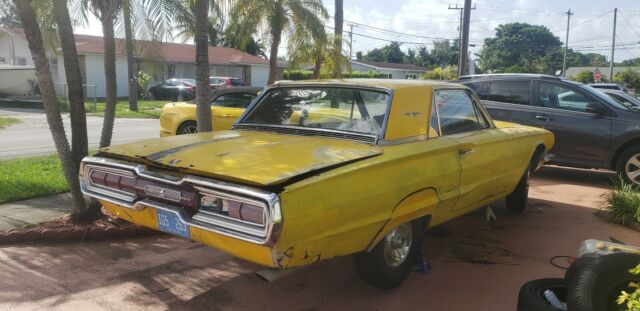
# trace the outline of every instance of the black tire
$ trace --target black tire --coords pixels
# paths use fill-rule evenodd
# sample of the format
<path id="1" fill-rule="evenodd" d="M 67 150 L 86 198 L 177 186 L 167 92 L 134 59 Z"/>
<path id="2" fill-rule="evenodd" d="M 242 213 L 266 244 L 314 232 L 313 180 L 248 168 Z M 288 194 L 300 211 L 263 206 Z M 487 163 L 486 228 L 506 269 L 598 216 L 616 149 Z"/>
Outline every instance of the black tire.
<path id="1" fill-rule="evenodd" d="M 527 282 L 521 288 L 519 292 L 517 308 L 518 311 L 559 311 L 564 310 L 551 306 L 550 303 L 545 299 L 544 293 L 546 290 L 550 290 L 554 292 L 561 302 L 565 301 L 567 294 L 567 289 L 563 279 L 557 278 L 547 278 L 543 279 L 539 279 Z"/>
<path id="2" fill-rule="evenodd" d="M 506 207 L 510 210 L 516 212 L 521 212 L 525 209 L 527 202 L 528 198 L 529 186 L 529 182 L 531 170 L 528 167 L 527 169 L 516 187 L 513 192 L 506 196 Z"/>
<path id="3" fill-rule="evenodd" d="M 188 134 L 197 133 L 197 123 L 194 121 L 186 121 L 182 123 L 181 123 L 177 129 L 176 134 L 177 135 L 181 135 Z"/>
<path id="4" fill-rule="evenodd" d="M 637 177 L 636 180 L 631 180 L 631 178 L 627 175 L 626 171 L 627 163 L 633 156 L 637 156 L 640 152 L 640 145 L 634 146 L 627 149 L 620 155 L 617 161 L 615 169 L 617 174 L 621 176 L 627 183 L 632 183 L 640 187 L 640 177 Z M 632 170 L 634 168 L 640 170 L 640 167 L 635 165 L 631 165 Z"/>
<path id="5" fill-rule="evenodd" d="M 628 273 L 630 269 L 640 264 L 640 254 L 618 253 L 603 256 L 591 263 L 589 268 L 583 270 L 578 274 L 574 276 L 568 286 L 568 291 L 567 304 L 568 310 L 577 311 L 593 311 L 622 310 L 621 306 L 617 305 L 616 300 L 622 291 L 633 292 L 634 289 L 628 287 L 629 282 L 637 282 L 640 277 Z"/>
<path id="6" fill-rule="evenodd" d="M 586 269 L 590 269 L 593 264 L 597 262 L 597 260 L 603 255 L 597 255 L 593 253 L 587 253 L 577 258 L 566 271 L 564 276 L 565 284 L 568 286 L 571 281 L 579 274 Z"/>
<path id="7" fill-rule="evenodd" d="M 423 228 L 422 221 L 418 220 L 405 224 L 410 226 L 412 237 L 407 256 L 402 262 L 395 266 L 388 263 L 385 254 L 385 245 L 390 233 L 377 244 L 371 252 L 362 252 L 354 255 L 354 261 L 356 270 L 361 278 L 369 284 L 375 287 L 383 289 L 391 289 L 400 285 L 408 276 L 415 266 L 419 257 L 421 252 L 423 237 Z M 401 225 L 395 230 L 404 225 Z"/>

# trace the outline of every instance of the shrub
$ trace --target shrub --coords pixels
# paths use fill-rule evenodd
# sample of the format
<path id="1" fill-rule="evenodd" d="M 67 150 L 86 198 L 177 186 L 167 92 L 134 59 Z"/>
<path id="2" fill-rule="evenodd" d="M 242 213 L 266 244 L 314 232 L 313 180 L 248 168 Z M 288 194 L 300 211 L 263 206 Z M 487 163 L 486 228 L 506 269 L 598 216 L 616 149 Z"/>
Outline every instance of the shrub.
<path id="1" fill-rule="evenodd" d="M 457 77 L 457 67 L 449 65 L 445 67 L 437 67 L 434 69 L 426 72 L 420 76 L 420 80 L 455 80 Z"/>
<path id="2" fill-rule="evenodd" d="M 605 215 L 610 221 L 624 225 L 630 222 L 640 222 L 640 193 L 637 187 L 632 184 L 627 183 L 620 177 L 614 185 L 613 189 L 609 192 L 603 195 L 604 201 L 602 208 L 605 211 Z"/>
<path id="3" fill-rule="evenodd" d="M 308 70 L 287 70 L 284 74 L 284 80 L 308 80 L 313 78 L 313 72 Z M 342 78 L 385 78 L 387 74 L 376 72 L 370 71 L 368 72 L 355 71 L 351 72 L 342 73 Z"/>
<path id="4" fill-rule="evenodd" d="M 635 282 L 630 282 L 628 286 L 635 289 L 633 293 L 627 293 L 626 291 L 622 291 L 617 300 L 617 303 L 620 305 L 625 304 L 627 311 L 636 311 L 640 310 L 640 285 Z M 634 268 L 630 269 L 629 272 L 634 275 L 640 275 L 640 264 Z"/>
<path id="5" fill-rule="evenodd" d="M 139 71 L 136 75 L 136 79 L 138 86 L 138 97 L 141 98 L 146 94 L 148 88 L 151 81 L 151 76 L 145 72 Z"/>

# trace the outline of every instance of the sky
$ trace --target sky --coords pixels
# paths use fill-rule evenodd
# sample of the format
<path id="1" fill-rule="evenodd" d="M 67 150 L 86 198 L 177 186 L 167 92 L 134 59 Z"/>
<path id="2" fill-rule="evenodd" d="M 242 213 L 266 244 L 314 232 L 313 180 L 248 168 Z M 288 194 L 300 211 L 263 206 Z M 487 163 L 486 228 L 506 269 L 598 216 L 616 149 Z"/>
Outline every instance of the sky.
<path id="1" fill-rule="evenodd" d="M 640 0 L 474 0 L 475 10 L 471 10 L 470 36 L 470 53 L 476 53 L 480 50 L 485 38 L 494 36 L 496 27 L 501 24 L 519 22 L 547 26 L 564 44 L 566 33 L 567 16 L 563 13 L 570 9 L 573 13 L 569 30 L 569 47 L 582 53 L 593 52 L 604 54 L 609 58 L 611 52 L 614 8 L 618 8 L 615 58 L 616 62 L 640 56 Z M 401 46 L 404 50 L 424 45 L 431 49 L 434 39 L 454 39 L 459 37 L 459 10 L 449 10 L 448 7 L 463 6 L 464 1 L 430 0 L 344 0 L 344 31 L 348 32 L 353 24 L 353 40 L 352 47 L 353 57 L 357 51 L 363 52 L 386 45 L 391 41 L 403 42 Z M 97 20 L 92 19 L 88 27 L 77 29 L 78 33 L 101 35 L 101 28 Z M 333 28 L 334 0 L 322 0 L 331 16 L 326 25 Z M 280 45 L 280 54 L 286 53 L 286 44 Z"/>

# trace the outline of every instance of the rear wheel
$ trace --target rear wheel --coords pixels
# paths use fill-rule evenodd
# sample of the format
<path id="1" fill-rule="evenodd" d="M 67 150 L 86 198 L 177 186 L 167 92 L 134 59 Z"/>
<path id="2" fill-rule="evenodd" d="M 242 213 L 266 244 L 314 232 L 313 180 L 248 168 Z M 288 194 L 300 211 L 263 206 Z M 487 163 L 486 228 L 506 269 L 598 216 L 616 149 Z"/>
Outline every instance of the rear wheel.
<path id="1" fill-rule="evenodd" d="M 617 174 L 621 176 L 626 182 L 631 183 L 635 185 L 640 186 L 640 146 L 634 146 L 624 151 L 620 156 L 616 165 L 616 170 Z"/>
<path id="2" fill-rule="evenodd" d="M 422 245 L 422 232 L 421 221 L 418 220 L 400 225 L 387 234 L 374 248 L 371 252 L 365 252 L 359 253 L 354 256 L 354 260 L 357 272 L 363 280 L 373 286 L 384 289 L 390 289 L 398 286 L 406 279 L 416 264 Z"/>
<path id="3" fill-rule="evenodd" d="M 513 192 L 506 197 L 506 205 L 509 210 L 517 212 L 521 212 L 525 209 L 527 202 L 528 198 L 529 184 L 530 173 L 531 169 L 527 168 L 523 176 L 516 187 Z"/>
<path id="4" fill-rule="evenodd" d="M 197 127 L 197 123 L 194 121 L 184 121 L 178 128 L 176 132 L 176 135 L 180 135 L 197 133 L 198 132 Z"/>

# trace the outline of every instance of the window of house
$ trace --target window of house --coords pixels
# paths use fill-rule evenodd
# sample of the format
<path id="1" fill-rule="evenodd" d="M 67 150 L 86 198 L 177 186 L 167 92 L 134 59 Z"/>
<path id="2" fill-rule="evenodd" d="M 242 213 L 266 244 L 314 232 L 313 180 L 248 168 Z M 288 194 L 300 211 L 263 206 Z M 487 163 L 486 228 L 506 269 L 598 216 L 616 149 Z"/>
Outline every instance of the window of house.
<path id="1" fill-rule="evenodd" d="M 528 105 L 530 104 L 530 81 L 500 81 L 498 82 L 492 82 L 489 89 L 488 100 L 492 101 L 515 104 Z"/>
<path id="2" fill-rule="evenodd" d="M 435 92 L 435 104 L 438 111 L 438 115 L 440 122 L 441 135 L 449 135 L 473 131 L 477 131 L 483 128 L 482 124 L 478 119 L 477 112 L 472 100 L 466 91 L 462 90 L 440 90 Z"/>
<path id="3" fill-rule="evenodd" d="M 176 68 L 175 64 L 170 64 L 167 66 L 167 70 L 168 78 L 174 78 L 176 75 Z"/>
<path id="4" fill-rule="evenodd" d="M 58 75 L 58 67 L 57 58 L 55 57 L 53 57 L 49 59 L 50 65 L 50 70 L 53 77 L 57 77 Z M 20 58 L 18 58 L 18 61 L 20 61 Z M 19 64 L 20 66 L 20 63 Z"/>
<path id="5" fill-rule="evenodd" d="M 16 59 L 17 61 L 17 65 L 24 66 L 26 65 L 26 58 L 24 57 L 18 57 Z M 56 60 L 56 65 L 57 63 L 57 58 Z"/>
<path id="6" fill-rule="evenodd" d="M 0 63 L 4 64 L 5 62 L 6 64 L 6 59 L 4 57 L 0 57 Z"/>
<path id="7" fill-rule="evenodd" d="M 417 79 L 417 75 L 415 74 L 407 74 L 406 77 L 406 79 L 413 79 L 413 80 Z"/>

